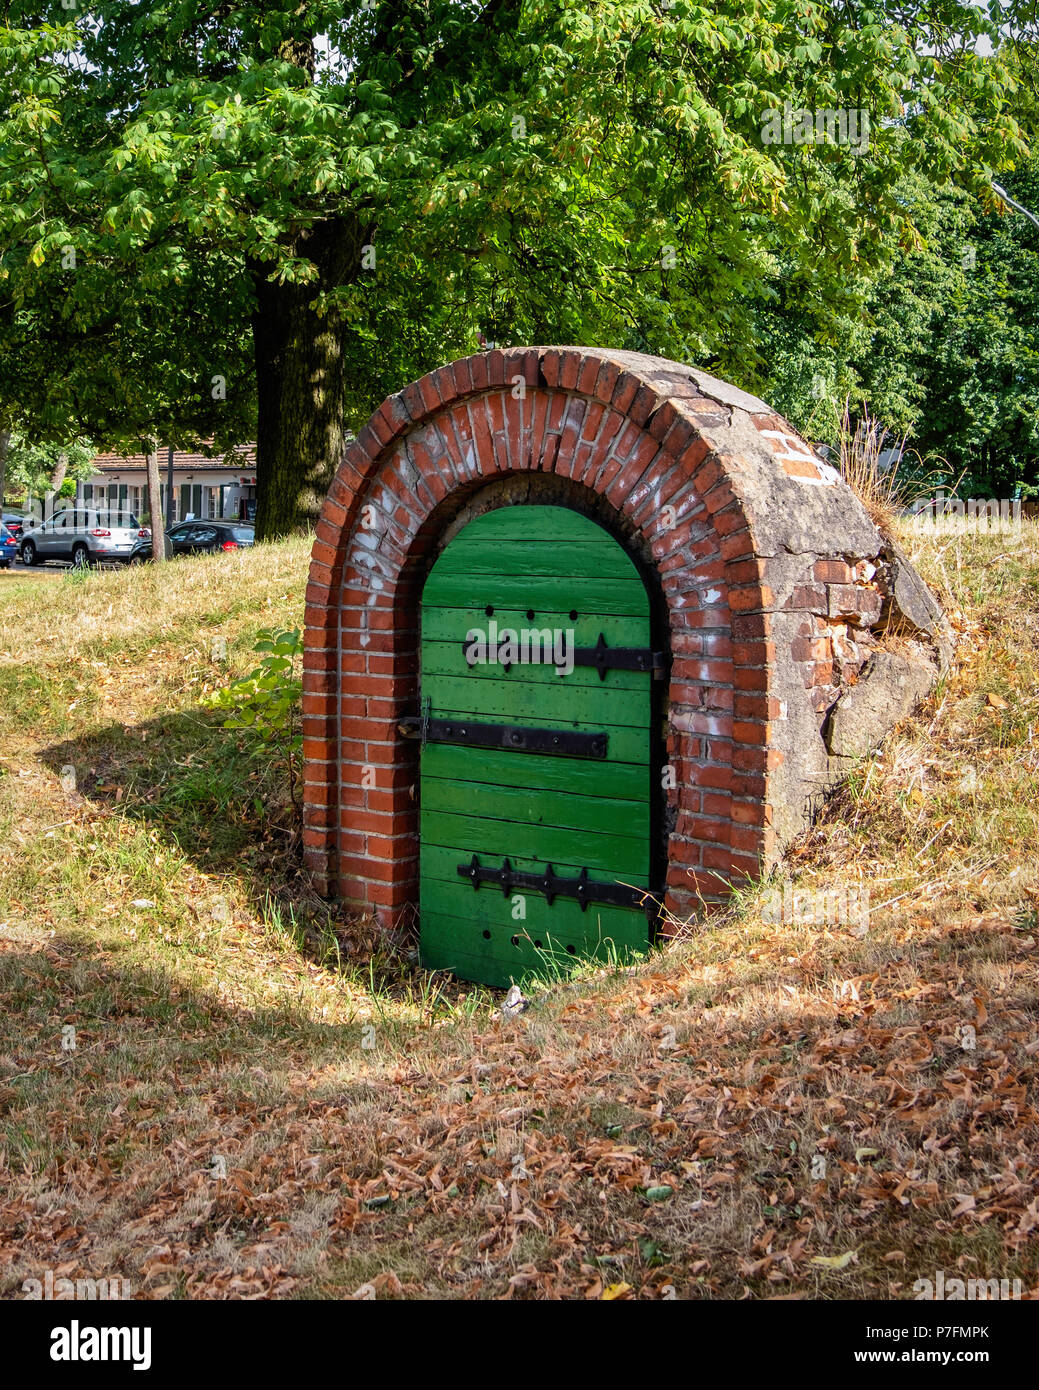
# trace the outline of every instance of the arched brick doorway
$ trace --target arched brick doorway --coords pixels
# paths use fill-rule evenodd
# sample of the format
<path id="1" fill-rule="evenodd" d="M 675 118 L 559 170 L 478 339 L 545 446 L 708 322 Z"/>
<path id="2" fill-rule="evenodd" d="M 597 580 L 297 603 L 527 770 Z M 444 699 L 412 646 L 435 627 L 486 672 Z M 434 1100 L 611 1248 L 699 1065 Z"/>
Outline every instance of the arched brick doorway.
<path id="1" fill-rule="evenodd" d="M 345 453 L 318 524 L 307 595 L 304 671 L 305 856 L 318 887 L 391 921 L 416 903 L 418 884 L 417 747 L 400 733 L 400 722 L 418 709 L 418 603 L 424 579 L 436 557 L 465 520 L 490 507 L 549 501 L 584 511 L 610 530 L 636 561 L 657 601 L 657 623 L 670 660 L 661 744 L 660 879 L 670 913 L 682 918 L 768 865 L 839 769 L 825 732 L 834 707 L 868 660 L 871 628 L 890 616 L 894 578 L 887 544 L 849 490 L 765 404 L 700 372 L 664 359 L 585 348 L 519 348 L 489 352 L 442 367 L 386 401 Z"/>

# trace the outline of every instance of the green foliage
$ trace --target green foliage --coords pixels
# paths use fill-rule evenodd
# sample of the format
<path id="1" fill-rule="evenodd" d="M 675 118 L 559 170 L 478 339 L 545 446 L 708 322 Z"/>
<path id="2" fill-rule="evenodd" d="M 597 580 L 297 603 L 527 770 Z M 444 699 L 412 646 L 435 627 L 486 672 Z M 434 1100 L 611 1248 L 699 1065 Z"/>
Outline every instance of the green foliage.
<path id="1" fill-rule="evenodd" d="M 1039 479 L 1039 229 L 1019 213 L 996 207 L 973 206 L 962 245 L 967 261 L 959 285 L 936 305 L 930 332 L 914 353 L 914 363 L 925 390 L 914 434 L 917 449 L 944 456 L 954 479 L 963 475 L 962 495 L 1012 496 L 1019 487 L 1024 496 L 1035 495 Z M 1039 158 L 1034 158 L 1005 180 L 1008 193 L 1023 205 L 1039 212 Z"/>
<path id="2" fill-rule="evenodd" d="M 280 632 L 270 629 L 261 632 L 253 650 L 264 653 L 258 666 L 249 675 L 203 697 L 200 702 L 205 707 L 233 712 L 224 720 L 224 727 L 229 729 L 252 730 L 264 743 L 277 749 L 284 760 L 293 802 L 297 805 L 298 757 L 302 748 L 301 713 L 302 680 L 297 668 L 303 652 L 302 634 L 299 628 Z"/>
<path id="3" fill-rule="evenodd" d="M 890 271 L 877 271 L 868 282 L 862 309 L 835 322 L 835 334 L 821 341 L 799 306 L 778 284 L 772 301 L 758 308 L 754 333 L 767 349 L 768 365 L 757 385 L 761 392 L 810 437 L 838 445 L 843 402 L 850 397 L 856 417 L 875 416 L 922 457 L 925 473 L 940 468 L 947 482 L 961 478 L 963 495 L 1009 496 L 1018 488 L 1028 497 L 1039 483 L 1039 231 L 1022 215 L 1007 210 L 990 194 L 981 198 L 953 188 L 937 190 L 919 176 L 905 177 L 900 191 L 920 236 L 914 244 L 899 250 Z M 1034 156 L 1005 178 L 1009 193 L 1025 206 L 1039 208 L 1039 156 Z"/>
<path id="4" fill-rule="evenodd" d="M 1028 3 L 982 9 L 966 0 L 889 0 L 833 6 L 813 0 L 597 0 L 407 0 L 175 4 L 162 8 L 110 0 L 44 22 L 35 0 L 12 0 L 0 26 L 0 301 L 0 411 L 59 433 L 76 417 L 93 437 L 258 439 L 261 537 L 312 513 L 309 500 L 341 451 L 343 426 L 363 419 L 385 392 L 476 344 L 478 326 L 496 342 L 590 342 L 688 357 L 750 386 L 767 370 L 755 316 L 778 295 L 803 322 L 806 341 L 839 344 L 874 281 L 917 236 L 900 190 L 906 174 L 980 190 L 1027 152 L 1011 100 L 1017 79 L 1002 55 L 979 57 L 974 40 L 1029 25 Z M 868 111 L 869 146 L 765 143 L 762 118 L 789 102 L 795 107 Z M 250 328 L 263 385 L 258 393 L 250 359 Z M 211 395 L 215 375 L 226 379 L 226 398 Z"/>
<path id="5" fill-rule="evenodd" d="M 77 479 L 89 477 L 93 470 L 94 447 L 83 438 L 59 445 L 28 440 L 22 433 L 12 433 L 8 450 L 4 490 L 8 497 L 21 496 L 41 498 L 48 492 L 61 469 L 62 455 L 67 466 L 63 480 L 58 490 L 58 497 L 74 497 Z"/>
<path id="6" fill-rule="evenodd" d="M 265 653 L 256 669 L 248 676 L 204 697 L 202 703 L 214 709 L 230 709 L 235 712 L 224 721 L 225 728 L 252 728 L 265 740 L 287 741 L 292 748 L 301 746 L 301 736 L 295 732 L 302 689 L 301 677 L 296 673 L 296 664 L 302 655 L 302 637 L 299 629 L 277 633 L 272 629 L 261 632 L 253 650 Z"/>

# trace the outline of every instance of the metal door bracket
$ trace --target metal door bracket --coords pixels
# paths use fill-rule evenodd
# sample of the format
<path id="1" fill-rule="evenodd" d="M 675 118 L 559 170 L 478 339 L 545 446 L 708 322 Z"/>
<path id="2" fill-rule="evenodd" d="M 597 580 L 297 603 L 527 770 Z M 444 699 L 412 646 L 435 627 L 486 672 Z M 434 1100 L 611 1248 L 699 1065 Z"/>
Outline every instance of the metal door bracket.
<path id="1" fill-rule="evenodd" d="M 448 743 L 535 753 L 548 753 L 602 759 L 607 757 L 608 733 L 487 723 L 462 719 L 431 718 L 425 706 L 421 717 L 409 716 L 398 721 L 398 728 L 403 737 L 422 739 L 422 743 Z"/>
<path id="2" fill-rule="evenodd" d="M 505 897 L 519 888 L 542 893 L 550 906 L 557 896 L 573 898 L 579 902 L 583 913 L 592 902 L 641 909 L 655 913 L 658 905 L 650 890 L 617 883 L 602 883 L 589 880 L 587 868 L 582 868 L 577 879 L 557 876 L 550 862 L 543 872 L 514 870 L 506 857 L 500 869 L 481 864 L 475 853 L 469 862 L 457 865 L 457 873 L 471 882 L 476 891 L 484 883 L 500 886 Z"/>

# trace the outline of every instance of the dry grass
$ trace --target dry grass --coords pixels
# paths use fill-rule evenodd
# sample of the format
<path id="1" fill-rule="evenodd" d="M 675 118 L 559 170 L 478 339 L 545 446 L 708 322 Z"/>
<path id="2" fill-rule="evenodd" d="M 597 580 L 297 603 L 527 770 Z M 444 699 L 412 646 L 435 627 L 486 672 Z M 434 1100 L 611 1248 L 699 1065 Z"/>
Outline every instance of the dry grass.
<path id="1" fill-rule="evenodd" d="M 894 529 L 901 512 L 919 498 L 928 495 L 933 486 L 942 484 L 943 478 L 937 474 L 921 476 L 918 467 L 913 471 L 910 464 L 914 457 L 919 466 L 919 456 L 913 451 L 905 451 L 905 439 L 893 436 L 867 410 L 852 429 L 849 405 L 846 401 L 839 427 L 839 471 L 866 509 L 874 523 L 885 533 Z M 890 449 L 897 450 L 898 459 L 892 467 L 882 467 L 883 454 Z"/>
<path id="2" fill-rule="evenodd" d="M 283 789 L 249 744 L 197 710 L 198 692 L 247 668 L 256 629 L 300 620 L 306 552 L 298 542 L 146 572 L 0 587 L 0 983 L 5 1021 L 0 1060 L 0 1288 L 9 1298 L 41 1272 L 126 1277 L 142 1297 L 342 1296 L 559 1297 L 902 1297 L 936 1271 L 1037 1282 L 1039 1131 L 1036 1114 L 1039 784 L 1039 554 L 1032 539 L 963 538 L 938 547 L 905 537 L 930 579 L 944 589 L 962 639 L 956 667 L 927 707 L 865 764 L 788 857 L 798 887 L 870 886 L 870 929 L 763 922 L 763 888 L 633 971 L 591 973 L 535 991 L 528 1011 L 505 1023 L 490 992 L 425 975 L 406 956 L 309 896 L 298 874 Z M 58 773 L 70 761 L 79 771 L 79 792 L 62 793 Z M 230 670 L 211 661 L 213 636 L 227 637 Z M 72 1026 L 77 1049 L 62 1052 L 62 1029 Z"/>

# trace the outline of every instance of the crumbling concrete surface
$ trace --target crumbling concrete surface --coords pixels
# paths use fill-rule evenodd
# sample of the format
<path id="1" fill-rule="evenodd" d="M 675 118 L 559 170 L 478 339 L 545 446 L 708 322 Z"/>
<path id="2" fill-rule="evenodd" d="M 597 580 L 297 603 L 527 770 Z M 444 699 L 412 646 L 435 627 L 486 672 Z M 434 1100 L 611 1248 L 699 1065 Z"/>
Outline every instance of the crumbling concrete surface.
<path id="1" fill-rule="evenodd" d="M 933 664 L 919 655 L 907 656 L 879 649 L 868 660 L 859 680 L 844 692 L 834 706 L 826 723 L 826 743 L 832 758 L 855 760 L 864 756 L 877 747 L 889 731 L 910 713 L 931 689 L 935 675 Z"/>
<path id="2" fill-rule="evenodd" d="M 937 602 L 896 544 L 879 533 L 868 554 L 802 555 L 787 567 L 789 594 L 777 596 L 770 626 L 775 646 L 774 691 L 780 706 L 771 731 L 779 764 L 772 770 L 770 792 L 776 841 L 772 860 L 779 857 L 783 845 L 810 823 L 822 799 L 865 756 L 926 697 L 949 664 L 952 650 L 951 632 Z"/>
<path id="3" fill-rule="evenodd" d="M 951 631 L 937 601 L 894 538 L 882 532 L 847 484 L 819 460 L 820 483 L 801 474 L 812 452 L 788 426 L 778 432 L 765 404 L 701 373 L 694 374 L 701 391 L 729 409 L 729 478 L 747 514 L 766 587 L 764 615 L 771 640 L 772 671 L 768 800 L 774 837 L 765 861 L 776 862 L 786 844 L 811 821 L 823 797 L 927 695 L 950 664 L 953 646 Z"/>

